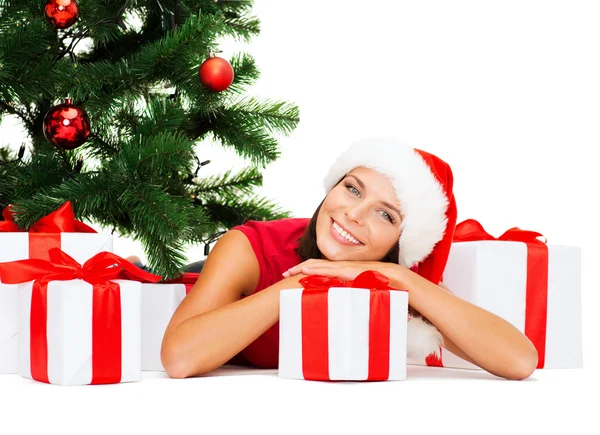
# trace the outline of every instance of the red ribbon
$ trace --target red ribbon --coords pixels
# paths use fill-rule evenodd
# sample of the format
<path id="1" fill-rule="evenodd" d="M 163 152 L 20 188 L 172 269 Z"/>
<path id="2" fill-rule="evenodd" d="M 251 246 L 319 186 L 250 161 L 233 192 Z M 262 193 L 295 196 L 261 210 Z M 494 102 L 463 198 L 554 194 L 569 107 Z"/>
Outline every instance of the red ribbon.
<path id="1" fill-rule="evenodd" d="M 478 221 L 469 219 L 456 225 L 453 242 L 478 241 L 485 240 L 508 241 L 516 241 L 526 243 L 527 247 L 527 270 L 525 334 L 532 342 L 538 351 L 538 363 L 537 368 L 543 368 L 545 360 L 548 284 L 548 248 L 545 241 L 538 240 L 537 237 L 545 237 L 540 233 L 532 231 L 522 230 L 516 227 L 509 229 L 499 237 L 495 238 L 486 232 Z"/>
<path id="2" fill-rule="evenodd" d="M 30 317 L 30 361 L 32 378 L 42 382 L 49 383 L 47 368 L 48 364 L 48 350 L 46 330 L 47 324 L 47 286 L 50 281 L 81 279 L 93 285 L 92 356 L 92 384 L 119 383 L 121 378 L 121 321 L 120 286 L 116 283 L 108 280 L 120 278 L 122 272 L 147 282 L 158 282 L 162 277 L 148 273 L 115 254 L 107 252 L 100 252 L 81 265 L 71 257 L 56 247 L 49 251 L 50 260 L 30 259 L 4 263 L 0 263 L 0 274 L 5 284 L 16 284 L 34 280 L 32 294 Z"/>
<path id="3" fill-rule="evenodd" d="M 302 278 L 299 282 L 307 291 L 302 292 L 302 343 L 303 375 L 306 380 L 329 380 L 328 339 L 328 292 L 330 287 L 350 287 L 371 289 L 370 296 L 369 355 L 369 371 L 367 380 L 387 380 L 389 376 L 390 314 L 390 295 L 389 290 L 398 290 L 389 286 L 389 279 L 384 275 L 376 271 L 368 270 L 357 276 L 354 280 L 344 281 L 336 278 L 319 275 L 312 275 Z"/>
<path id="4" fill-rule="evenodd" d="M 191 289 L 198 279 L 200 273 L 187 272 L 176 278 L 164 281 L 166 283 L 180 283 L 184 284 L 186 291 L 187 295 Z"/>
<path id="5" fill-rule="evenodd" d="M 61 243 L 60 233 L 65 232 L 92 233 L 97 233 L 94 229 L 82 222 L 75 220 L 74 214 L 71 202 L 67 201 L 58 209 L 54 212 L 42 218 L 32 225 L 29 231 L 29 258 L 49 260 L 48 251 L 53 248 L 61 248 Z M 0 232 L 24 232 L 14 222 L 14 217 L 16 213 L 12 210 L 12 206 L 7 206 L 2 213 L 4 221 L 0 221 Z"/>

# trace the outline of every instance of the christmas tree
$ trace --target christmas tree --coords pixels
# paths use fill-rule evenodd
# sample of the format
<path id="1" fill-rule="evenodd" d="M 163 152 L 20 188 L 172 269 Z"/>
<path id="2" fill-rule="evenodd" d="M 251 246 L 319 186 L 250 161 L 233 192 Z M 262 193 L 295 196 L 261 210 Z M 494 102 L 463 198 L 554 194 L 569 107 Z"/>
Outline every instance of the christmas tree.
<path id="1" fill-rule="evenodd" d="M 78 220 L 98 223 L 101 227 L 141 242 L 152 271 L 168 279 L 180 274 L 185 264 L 184 245 L 206 243 L 233 226 L 249 220 L 268 220 L 290 216 L 267 199 L 256 196 L 252 190 L 262 184 L 261 170 L 279 157 L 276 133 L 288 134 L 299 124 L 299 109 L 290 103 L 244 97 L 245 89 L 260 76 L 253 57 L 243 53 L 224 59 L 218 56 L 218 38 L 229 36 L 244 42 L 259 34 L 259 21 L 250 15 L 253 1 L 191 0 L 40 0 L 0 0 L 0 116 L 18 117 L 28 134 L 29 145 L 0 146 L 0 208 L 11 205 L 15 223 L 23 230 L 70 200 Z M 196 146 L 206 139 L 233 150 L 249 164 L 243 171 L 202 178 L 201 167 L 208 162 L 197 155 Z"/>

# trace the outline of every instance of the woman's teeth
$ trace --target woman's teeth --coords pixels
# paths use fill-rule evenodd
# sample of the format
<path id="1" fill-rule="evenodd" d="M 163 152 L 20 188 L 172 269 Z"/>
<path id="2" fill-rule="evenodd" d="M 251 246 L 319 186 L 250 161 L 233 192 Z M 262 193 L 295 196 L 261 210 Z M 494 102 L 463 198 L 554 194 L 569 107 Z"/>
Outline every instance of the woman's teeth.
<path id="1" fill-rule="evenodd" d="M 333 226 L 336 231 L 343 237 L 349 241 L 355 244 L 360 245 L 361 243 L 345 231 L 335 222 L 333 222 Z"/>

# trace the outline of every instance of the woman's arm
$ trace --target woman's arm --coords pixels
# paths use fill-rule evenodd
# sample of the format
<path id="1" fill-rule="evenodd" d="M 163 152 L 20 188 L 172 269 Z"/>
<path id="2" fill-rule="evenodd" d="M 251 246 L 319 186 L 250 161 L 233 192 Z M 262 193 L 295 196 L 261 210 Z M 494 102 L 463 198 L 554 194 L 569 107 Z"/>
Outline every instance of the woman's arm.
<path id="1" fill-rule="evenodd" d="M 221 237 L 208 257 L 197 282 L 175 312 L 165 332 L 161 352 L 162 363 L 168 375 L 174 378 L 182 378 L 205 374 L 221 366 L 251 343 L 277 322 L 279 315 L 279 293 L 281 289 L 299 287 L 298 281 L 305 275 L 301 274 L 287 278 L 257 293 L 242 299 L 242 295 L 251 293 L 257 285 L 259 277 L 259 265 L 249 241 L 243 233 L 233 229 Z"/>
<path id="2" fill-rule="evenodd" d="M 486 310 L 456 296 L 408 269 L 398 266 L 387 273 L 392 285 L 409 289 L 409 304 L 434 324 L 442 334 L 445 342 L 443 346 L 457 355 L 495 375 L 514 380 L 524 379 L 530 376 L 536 368 L 538 361 L 537 351 L 529 339 L 514 326 L 500 317 Z"/>

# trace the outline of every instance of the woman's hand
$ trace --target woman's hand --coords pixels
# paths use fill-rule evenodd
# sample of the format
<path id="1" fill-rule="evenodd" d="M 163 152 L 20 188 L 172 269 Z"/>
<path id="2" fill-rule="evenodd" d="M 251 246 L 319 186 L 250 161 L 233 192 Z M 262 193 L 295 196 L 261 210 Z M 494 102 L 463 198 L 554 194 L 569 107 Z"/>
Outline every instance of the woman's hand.
<path id="1" fill-rule="evenodd" d="M 358 275 L 367 270 L 375 270 L 387 276 L 394 268 L 401 267 L 397 264 L 375 261 L 335 261 L 316 259 L 309 259 L 291 268 L 282 275 L 287 277 L 302 273 L 306 275 L 322 275 L 337 278 L 344 281 L 354 280 Z"/>

